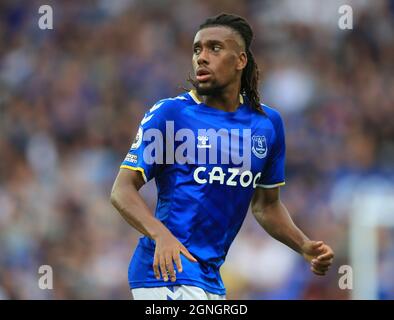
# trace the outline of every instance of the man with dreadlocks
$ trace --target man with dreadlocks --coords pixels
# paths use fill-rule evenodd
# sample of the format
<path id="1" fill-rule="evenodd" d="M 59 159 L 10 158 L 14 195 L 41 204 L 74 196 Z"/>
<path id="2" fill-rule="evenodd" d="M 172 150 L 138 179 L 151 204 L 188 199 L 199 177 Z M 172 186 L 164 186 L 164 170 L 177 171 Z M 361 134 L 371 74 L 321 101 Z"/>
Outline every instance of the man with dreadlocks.
<path id="1" fill-rule="evenodd" d="M 285 140 L 282 119 L 277 111 L 260 103 L 257 89 L 258 81 L 258 69 L 250 48 L 254 32 L 242 17 L 226 14 L 221 14 L 205 21 L 196 33 L 193 45 L 193 66 L 196 79 L 189 79 L 194 89 L 177 97 L 161 100 L 151 108 L 142 121 L 136 138 L 120 169 L 111 194 L 111 202 L 128 223 L 144 235 L 139 242 L 129 266 L 129 282 L 134 299 L 225 299 L 225 289 L 219 270 L 224 261 L 230 246 L 242 224 L 250 204 L 256 220 L 269 234 L 302 255 L 311 265 L 311 271 L 318 275 L 324 275 L 332 263 L 333 250 L 321 241 L 312 241 L 297 228 L 279 197 L 279 188 L 284 184 Z M 138 192 L 142 185 L 153 178 L 157 179 L 158 197 L 156 212 L 152 214 Z M 168 149 L 169 145 L 177 148 L 175 155 Z M 217 140 L 222 142 L 218 147 Z"/>

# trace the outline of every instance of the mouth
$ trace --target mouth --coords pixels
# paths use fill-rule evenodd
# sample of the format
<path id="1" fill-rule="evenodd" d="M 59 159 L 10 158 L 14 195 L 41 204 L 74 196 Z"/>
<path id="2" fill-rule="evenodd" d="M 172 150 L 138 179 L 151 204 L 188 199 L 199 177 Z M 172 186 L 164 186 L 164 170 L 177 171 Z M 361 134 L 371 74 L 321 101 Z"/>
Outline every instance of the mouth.
<path id="1" fill-rule="evenodd" d="M 211 78 L 211 72 L 206 69 L 197 69 L 196 74 L 196 78 L 198 82 L 205 82 Z"/>

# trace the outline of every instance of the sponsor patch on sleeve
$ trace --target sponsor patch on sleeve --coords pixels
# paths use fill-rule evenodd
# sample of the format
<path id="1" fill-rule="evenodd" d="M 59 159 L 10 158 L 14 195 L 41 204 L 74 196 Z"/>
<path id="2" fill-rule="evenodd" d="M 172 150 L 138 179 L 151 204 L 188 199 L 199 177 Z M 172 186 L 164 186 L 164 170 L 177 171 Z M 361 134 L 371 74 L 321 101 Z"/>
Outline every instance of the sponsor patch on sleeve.
<path id="1" fill-rule="evenodd" d="M 126 155 L 125 161 L 130 162 L 136 164 L 138 161 L 138 157 L 137 155 L 127 154 L 127 157 Z"/>

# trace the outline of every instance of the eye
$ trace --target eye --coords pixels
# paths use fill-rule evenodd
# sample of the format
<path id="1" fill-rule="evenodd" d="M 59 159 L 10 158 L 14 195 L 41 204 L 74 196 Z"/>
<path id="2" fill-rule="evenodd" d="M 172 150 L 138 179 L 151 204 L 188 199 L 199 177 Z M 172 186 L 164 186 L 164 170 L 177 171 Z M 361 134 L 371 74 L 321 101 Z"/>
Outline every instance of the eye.
<path id="1" fill-rule="evenodd" d="M 193 51 L 195 55 L 196 53 L 196 55 L 200 54 L 201 50 L 201 48 L 199 47 L 194 47 Z"/>
<path id="2" fill-rule="evenodd" d="M 214 45 L 212 48 L 213 51 L 215 52 L 219 52 L 221 50 L 221 46 L 219 45 Z"/>

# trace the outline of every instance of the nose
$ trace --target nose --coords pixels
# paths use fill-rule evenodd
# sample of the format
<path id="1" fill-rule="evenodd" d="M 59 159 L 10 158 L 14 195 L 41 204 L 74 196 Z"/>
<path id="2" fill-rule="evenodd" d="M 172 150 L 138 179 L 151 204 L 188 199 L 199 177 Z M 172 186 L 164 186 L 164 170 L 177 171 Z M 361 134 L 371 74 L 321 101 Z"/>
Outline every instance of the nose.
<path id="1" fill-rule="evenodd" d="M 207 54 L 207 50 L 203 49 L 202 49 L 197 58 L 197 64 L 200 65 L 207 64 L 205 65 L 209 64 L 209 62 Z"/>

